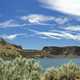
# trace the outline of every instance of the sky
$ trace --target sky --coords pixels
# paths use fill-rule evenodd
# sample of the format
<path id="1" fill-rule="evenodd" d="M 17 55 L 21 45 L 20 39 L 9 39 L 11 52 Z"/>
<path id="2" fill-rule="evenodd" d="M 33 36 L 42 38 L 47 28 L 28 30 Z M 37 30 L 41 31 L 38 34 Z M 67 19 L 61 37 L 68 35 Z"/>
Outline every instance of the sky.
<path id="1" fill-rule="evenodd" d="M 9 42 L 15 44 L 20 45 L 24 48 L 29 49 L 41 49 L 45 46 L 80 46 L 80 0 L 46 0 L 0 0 L 0 37 L 3 38 Z"/>

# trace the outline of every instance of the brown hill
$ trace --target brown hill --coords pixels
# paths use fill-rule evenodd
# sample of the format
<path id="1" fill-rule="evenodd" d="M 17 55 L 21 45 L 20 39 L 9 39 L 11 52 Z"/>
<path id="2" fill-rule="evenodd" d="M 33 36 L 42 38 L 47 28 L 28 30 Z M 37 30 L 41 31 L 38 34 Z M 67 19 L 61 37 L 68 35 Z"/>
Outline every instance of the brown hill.
<path id="1" fill-rule="evenodd" d="M 5 39 L 0 38 L 0 57 L 5 58 L 3 59 L 15 58 L 16 56 L 20 56 L 21 55 L 20 50 L 21 52 L 22 48 L 21 46 L 16 46 L 18 45 L 11 44 L 4 40 Z"/>

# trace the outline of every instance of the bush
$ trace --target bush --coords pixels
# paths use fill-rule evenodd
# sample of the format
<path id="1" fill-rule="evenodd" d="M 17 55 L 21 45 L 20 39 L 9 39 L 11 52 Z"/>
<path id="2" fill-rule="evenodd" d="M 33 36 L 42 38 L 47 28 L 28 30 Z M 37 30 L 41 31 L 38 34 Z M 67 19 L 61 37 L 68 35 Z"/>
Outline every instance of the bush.
<path id="1" fill-rule="evenodd" d="M 60 66 L 61 67 L 55 68 L 49 68 L 45 73 L 43 77 L 43 80 L 80 80 L 80 66 L 76 64 L 70 63 L 69 64 L 65 64 Z"/>
<path id="2" fill-rule="evenodd" d="M 13 60 L 2 60 L 4 59 L 0 58 L 0 80 L 40 80 L 42 73 L 43 75 L 43 70 L 37 61 L 33 59 L 28 59 L 20 57 L 18 58 L 17 58 Z"/>
<path id="3" fill-rule="evenodd" d="M 12 49 L 10 49 L 0 48 L 0 57 L 7 60 L 14 59 L 17 57 L 21 56 L 21 53 L 19 51 Z"/>
<path id="4" fill-rule="evenodd" d="M 5 60 L 4 58 L 0 58 L 0 80 L 80 80 L 80 66 L 76 64 L 71 63 L 65 64 L 55 68 L 56 67 L 48 68 L 48 69 L 44 71 L 40 64 L 39 63 L 36 59 L 27 59 L 23 57 L 19 56 L 21 57 L 17 57 L 13 59 L 7 59 Z"/>

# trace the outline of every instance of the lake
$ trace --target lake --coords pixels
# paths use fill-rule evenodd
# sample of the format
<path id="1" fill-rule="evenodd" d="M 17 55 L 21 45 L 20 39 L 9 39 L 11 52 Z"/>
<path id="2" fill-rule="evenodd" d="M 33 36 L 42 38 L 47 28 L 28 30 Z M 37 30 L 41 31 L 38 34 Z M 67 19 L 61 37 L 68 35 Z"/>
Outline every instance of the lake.
<path id="1" fill-rule="evenodd" d="M 55 66 L 55 67 L 59 65 L 69 63 L 71 60 L 73 63 L 80 64 L 80 58 L 71 58 L 73 59 L 67 58 L 53 58 L 55 59 L 51 58 L 41 58 L 39 59 L 41 66 L 42 64 L 42 67 L 46 68 L 50 67 Z"/>

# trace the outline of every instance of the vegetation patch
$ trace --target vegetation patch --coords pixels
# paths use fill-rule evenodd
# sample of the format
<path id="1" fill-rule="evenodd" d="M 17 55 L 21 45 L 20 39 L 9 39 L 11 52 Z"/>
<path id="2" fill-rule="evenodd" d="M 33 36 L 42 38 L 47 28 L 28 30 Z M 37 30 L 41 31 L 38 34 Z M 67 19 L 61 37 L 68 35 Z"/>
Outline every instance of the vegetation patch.
<path id="1" fill-rule="evenodd" d="M 15 57 L 17 58 L 13 59 L 6 60 L 2 58 L 0 58 L 0 80 L 80 80 L 80 65 L 75 64 L 71 63 L 61 65 L 55 68 L 56 67 L 52 67 L 45 70 L 46 69 L 43 69 L 39 62 L 38 63 L 37 59 L 27 59 L 23 57 Z"/>

